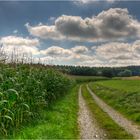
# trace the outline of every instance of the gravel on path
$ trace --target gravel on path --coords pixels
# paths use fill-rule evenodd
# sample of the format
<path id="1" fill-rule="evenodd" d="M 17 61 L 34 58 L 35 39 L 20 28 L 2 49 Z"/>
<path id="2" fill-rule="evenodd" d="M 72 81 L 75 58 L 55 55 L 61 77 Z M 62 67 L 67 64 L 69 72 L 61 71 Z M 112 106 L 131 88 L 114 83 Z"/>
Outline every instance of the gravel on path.
<path id="1" fill-rule="evenodd" d="M 79 109 L 78 118 L 78 122 L 80 129 L 80 138 L 83 139 L 105 139 L 105 132 L 101 129 L 99 127 L 96 121 L 88 108 L 85 101 L 82 96 L 81 90 L 81 86 L 80 85 L 79 92 Z"/>

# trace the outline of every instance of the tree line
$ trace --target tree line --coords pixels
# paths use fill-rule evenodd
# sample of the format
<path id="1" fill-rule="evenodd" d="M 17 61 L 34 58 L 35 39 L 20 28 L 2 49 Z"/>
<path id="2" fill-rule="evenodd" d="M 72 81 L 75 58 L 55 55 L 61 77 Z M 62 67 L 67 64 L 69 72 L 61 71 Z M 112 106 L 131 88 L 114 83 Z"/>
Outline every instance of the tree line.
<path id="1" fill-rule="evenodd" d="M 140 76 L 140 66 L 135 66 L 119 67 L 93 67 L 77 66 L 65 66 L 55 65 L 57 66 L 53 66 L 51 67 L 55 68 L 64 73 L 72 75 L 76 75 L 91 76 L 98 76 L 113 77 L 121 77 L 136 76 Z"/>

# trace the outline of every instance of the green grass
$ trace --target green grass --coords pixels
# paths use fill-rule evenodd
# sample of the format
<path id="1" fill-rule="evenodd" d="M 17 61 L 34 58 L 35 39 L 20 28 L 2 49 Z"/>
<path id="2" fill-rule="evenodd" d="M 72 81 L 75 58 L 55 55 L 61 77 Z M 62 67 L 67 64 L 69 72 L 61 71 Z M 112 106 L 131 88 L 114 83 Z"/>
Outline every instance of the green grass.
<path id="1" fill-rule="evenodd" d="M 79 83 L 87 82 L 96 81 L 102 80 L 106 80 L 111 79 L 106 77 L 100 76 L 82 76 L 70 75 L 70 79 L 71 78 L 75 80 Z"/>
<path id="2" fill-rule="evenodd" d="M 96 83 L 101 85 L 107 87 L 119 90 L 122 90 L 128 92 L 140 92 L 140 80 L 105 80 L 107 81 L 102 81 L 96 82 Z"/>
<path id="3" fill-rule="evenodd" d="M 95 102 L 92 97 L 87 90 L 85 84 L 82 88 L 82 94 L 87 104 L 93 115 L 97 121 L 100 127 L 105 131 L 107 135 L 107 139 L 131 139 L 133 138 L 132 135 L 128 134 L 125 130 L 116 124 L 108 115 L 108 114 L 103 111 Z"/>
<path id="4" fill-rule="evenodd" d="M 70 93 L 64 96 L 64 97 L 57 101 L 52 105 L 50 110 L 44 110 L 42 113 L 41 117 L 42 117 L 38 123 L 36 123 L 36 125 L 27 126 L 26 128 L 22 129 L 18 135 L 16 135 L 13 137 L 11 138 L 18 139 L 43 139 L 41 138 L 48 139 L 75 139 L 79 138 L 78 123 L 77 125 L 78 100 L 77 95 L 78 97 L 78 86 L 76 86 Z"/>
<path id="5" fill-rule="evenodd" d="M 131 120 L 137 123 L 138 124 L 140 124 L 140 80 L 110 80 L 108 81 L 101 81 L 90 84 L 91 89 L 101 98 L 107 103 L 120 112 L 126 117 Z"/>

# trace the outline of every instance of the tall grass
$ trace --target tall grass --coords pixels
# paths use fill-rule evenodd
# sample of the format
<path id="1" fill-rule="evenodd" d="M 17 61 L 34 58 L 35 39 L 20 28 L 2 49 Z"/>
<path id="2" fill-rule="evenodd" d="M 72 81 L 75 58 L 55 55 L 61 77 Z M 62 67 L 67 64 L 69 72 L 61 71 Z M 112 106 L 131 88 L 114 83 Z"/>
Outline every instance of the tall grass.
<path id="1" fill-rule="evenodd" d="M 67 93 L 72 86 L 73 85 L 73 81 L 71 79 L 60 73 L 51 69 L 46 69 L 42 67 L 35 67 L 24 65 L 19 65 L 15 67 L 12 67 L 8 65 L 3 65 L 3 63 L 0 67 L 0 137 L 5 137 L 5 138 L 13 132 L 13 129 L 17 129 L 26 124 L 37 118 L 39 118 L 40 114 L 40 112 L 45 106 L 47 110 L 47 107 L 60 97 Z"/>
<path id="2" fill-rule="evenodd" d="M 16 134 L 11 137 L 9 138 L 16 139 L 20 139 L 18 140 L 25 139 L 78 139 L 79 135 L 77 119 L 78 113 L 78 92 L 79 86 L 76 86 L 70 90 L 68 94 L 64 96 L 60 99 L 56 101 L 52 104 L 51 108 L 42 110 L 41 115 L 41 119 L 37 120 L 34 126 L 34 123 L 24 127 L 25 128 L 21 129 L 19 133 L 14 133 Z"/>

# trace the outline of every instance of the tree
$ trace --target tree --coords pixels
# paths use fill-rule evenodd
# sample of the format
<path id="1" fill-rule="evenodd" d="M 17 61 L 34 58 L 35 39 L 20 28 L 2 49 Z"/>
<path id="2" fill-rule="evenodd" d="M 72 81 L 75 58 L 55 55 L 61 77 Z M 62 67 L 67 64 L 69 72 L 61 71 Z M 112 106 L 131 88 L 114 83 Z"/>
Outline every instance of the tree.
<path id="1" fill-rule="evenodd" d="M 127 69 L 123 71 L 121 71 L 118 75 L 118 76 L 123 77 L 128 77 L 132 76 L 132 71 Z"/>
<path id="2" fill-rule="evenodd" d="M 113 77 L 113 72 L 110 68 L 106 68 L 102 70 L 102 76 L 109 77 Z"/>

